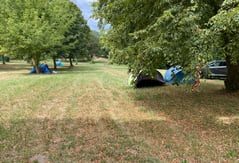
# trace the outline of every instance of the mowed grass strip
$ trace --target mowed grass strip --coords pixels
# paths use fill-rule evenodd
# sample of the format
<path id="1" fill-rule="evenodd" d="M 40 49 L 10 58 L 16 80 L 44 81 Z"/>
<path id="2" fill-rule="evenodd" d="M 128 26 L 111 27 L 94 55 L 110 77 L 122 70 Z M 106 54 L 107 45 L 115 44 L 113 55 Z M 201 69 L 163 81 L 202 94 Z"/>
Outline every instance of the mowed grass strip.
<path id="1" fill-rule="evenodd" d="M 167 86 L 138 89 L 134 89 L 127 86 L 127 70 L 126 66 L 109 65 L 105 63 L 98 63 L 94 64 L 82 63 L 71 69 L 65 66 L 59 69 L 58 74 L 46 75 L 31 75 L 27 74 L 29 66 L 21 62 L 16 64 L 0 65 L 0 158 L 1 162 L 32 162 L 36 161 L 55 162 L 211 162 L 238 162 L 239 148 L 239 92 L 228 93 L 223 90 L 223 81 L 212 80 L 202 81 L 201 93 L 190 93 L 186 86 Z"/>

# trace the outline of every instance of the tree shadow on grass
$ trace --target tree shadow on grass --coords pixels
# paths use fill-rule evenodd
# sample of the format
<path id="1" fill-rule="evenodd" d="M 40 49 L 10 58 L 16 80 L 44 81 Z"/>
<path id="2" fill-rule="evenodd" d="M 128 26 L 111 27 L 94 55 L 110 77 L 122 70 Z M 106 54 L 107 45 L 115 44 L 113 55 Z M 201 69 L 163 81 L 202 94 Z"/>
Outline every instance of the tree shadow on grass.
<path id="1" fill-rule="evenodd" d="M 126 124 L 119 124 L 109 118 L 102 118 L 98 120 L 92 119 L 82 119 L 84 118 L 74 119 L 69 118 L 67 119 L 54 120 L 46 119 L 38 119 L 16 120 L 10 122 L 0 123 L 0 157 L 2 162 L 21 162 L 38 161 L 43 159 L 47 162 L 99 162 L 97 161 L 114 162 L 122 161 L 131 162 L 135 162 L 159 161 L 159 157 L 153 156 L 150 152 L 150 148 L 146 146 L 145 142 L 135 139 L 134 133 L 127 133 L 119 126 Z M 136 122 L 129 122 L 130 124 L 134 124 Z"/>
<path id="2" fill-rule="evenodd" d="M 7 72 L 20 71 L 25 70 L 30 71 L 32 67 L 31 65 L 21 64 L 3 64 L 5 65 L 1 64 L 0 65 L 0 72 Z"/>
<path id="3" fill-rule="evenodd" d="M 170 162 L 174 160 L 181 162 L 186 159 L 196 160 L 205 162 L 212 160 L 219 161 L 231 149 L 233 156 L 228 160 L 236 160 L 237 153 L 235 145 L 231 144 L 218 152 L 216 147 L 222 143 L 205 144 L 213 149 L 209 151 L 205 150 L 202 144 L 207 142 L 201 142 L 201 144 L 195 144 L 195 142 L 202 141 L 179 128 L 172 126 L 166 121 L 153 120 L 131 121 L 116 121 L 108 117 L 104 117 L 97 120 L 89 118 L 79 118 L 75 119 L 67 118 L 55 120 L 47 119 L 22 119 L 0 123 L 0 157 L 2 162 L 24 162 L 44 160 L 46 162 L 162 162 Z M 233 139 L 227 141 L 226 144 Z"/>
<path id="4" fill-rule="evenodd" d="M 79 65 L 81 66 L 67 67 L 61 67 L 56 70 L 56 72 L 63 74 L 70 74 L 81 73 L 79 72 L 85 73 L 96 72 L 100 70 L 100 69 L 96 67 L 87 66 L 83 66 Z"/>
<path id="5" fill-rule="evenodd" d="M 202 85 L 201 92 L 194 92 L 192 93 L 187 90 L 188 88 L 181 86 L 178 87 L 169 85 L 164 87 L 159 87 L 143 89 L 138 89 L 129 93 L 129 95 L 135 102 L 136 106 L 145 108 L 145 110 L 152 111 L 156 114 L 164 114 L 169 117 L 176 121 L 185 123 L 193 128 L 194 126 L 201 127 L 206 129 L 210 129 L 210 127 L 220 127 L 221 125 L 217 123 L 217 118 L 221 116 L 235 117 L 239 115 L 239 109 L 238 111 L 239 101 L 239 92 L 229 93 L 221 89 L 221 86 L 210 84 Z"/>

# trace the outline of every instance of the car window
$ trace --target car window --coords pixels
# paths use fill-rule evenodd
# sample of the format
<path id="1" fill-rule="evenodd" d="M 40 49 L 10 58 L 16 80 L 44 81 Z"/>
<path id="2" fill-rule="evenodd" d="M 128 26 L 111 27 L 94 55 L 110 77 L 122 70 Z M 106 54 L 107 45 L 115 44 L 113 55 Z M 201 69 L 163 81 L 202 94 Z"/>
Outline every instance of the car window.
<path id="1" fill-rule="evenodd" d="M 215 62 L 211 62 L 210 64 L 209 62 L 209 66 L 215 66 Z"/>
<path id="2" fill-rule="evenodd" d="M 219 66 L 226 66 L 226 62 L 224 61 L 212 61 L 214 62 L 210 62 L 209 65 L 210 67 Z"/>
<path id="3" fill-rule="evenodd" d="M 220 66 L 226 66 L 226 62 L 220 62 Z"/>
<path id="4" fill-rule="evenodd" d="M 220 62 L 215 62 L 214 66 L 220 66 Z"/>
<path id="5" fill-rule="evenodd" d="M 212 62 L 208 65 L 212 67 L 215 66 L 219 66 L 220 64 L 220 62 Z"/>

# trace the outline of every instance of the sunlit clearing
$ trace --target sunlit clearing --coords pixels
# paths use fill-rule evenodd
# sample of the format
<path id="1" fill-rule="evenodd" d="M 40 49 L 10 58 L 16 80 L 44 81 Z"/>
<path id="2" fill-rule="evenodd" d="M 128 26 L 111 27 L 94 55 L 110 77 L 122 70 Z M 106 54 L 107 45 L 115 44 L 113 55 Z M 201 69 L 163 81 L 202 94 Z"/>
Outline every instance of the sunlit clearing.
<path id="1" fill-rule="evenodd" d="M 217 118 L 219 122 L 221 122 L 225 124 L 230 124 L 237 120 L 239 120 L 239 116 L 234 116 L 228 117 L 224 116 L 226 117 L 219 117 Z"/>

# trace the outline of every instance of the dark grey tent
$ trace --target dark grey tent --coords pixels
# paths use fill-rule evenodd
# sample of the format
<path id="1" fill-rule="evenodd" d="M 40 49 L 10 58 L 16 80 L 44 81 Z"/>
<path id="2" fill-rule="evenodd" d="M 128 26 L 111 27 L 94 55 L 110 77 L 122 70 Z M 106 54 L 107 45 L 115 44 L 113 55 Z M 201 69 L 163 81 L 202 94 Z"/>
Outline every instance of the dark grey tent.
<path id="1" fill-rule="evenodd" d="M 157 86 L 161 86 L 165 84 L 164 78 L 163 78 L 162 74 L 158 71 L 157 70 L 155 77 L 150 77 L 149 75 L 145 75 L 141 73 L 138 75 L 136 80 L 135 85 L 137 88 L 146 87 Z"/>

